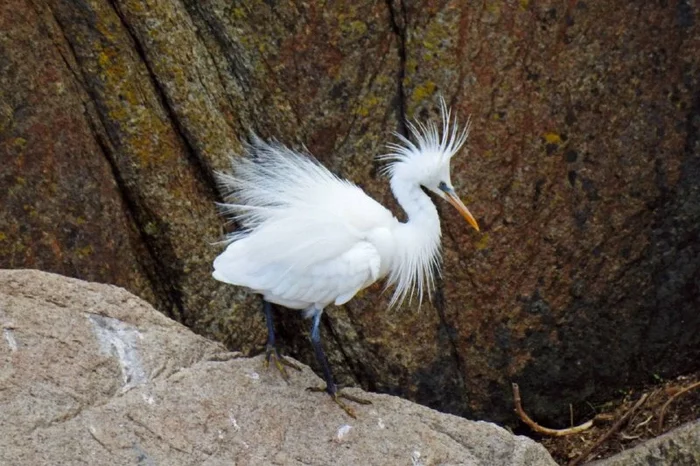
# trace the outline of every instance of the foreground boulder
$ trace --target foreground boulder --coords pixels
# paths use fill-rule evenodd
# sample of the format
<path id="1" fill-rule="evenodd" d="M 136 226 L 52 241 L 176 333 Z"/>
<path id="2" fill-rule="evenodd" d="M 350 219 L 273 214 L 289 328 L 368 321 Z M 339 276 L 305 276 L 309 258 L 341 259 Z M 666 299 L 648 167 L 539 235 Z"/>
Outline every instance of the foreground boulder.
<path id="1" fill-rule="evenodd" d="M 644 466 L 648 465 L 693 466 L 700 464 L 700 419 L 677 428 L 665 434 L 647 441 L 637 446 L 606 459 L 590 463 L 589 466 Z"/>
<path id="2" fill-rule="evenodd" d="M 265 370 L 262 357 L 248 359 L 232 353 L 167 318 L 127 291 L 113 286 L 89 283 L 41 271 L 0 271 L 0 321 L 3 337 L 0 342 L 0 464 L 6 464 L 264 464 L 394 464 L 555 465 L 544 448 L 526 437 L 514 436 L 494 424 L 470 421 L 429 409 L 398 398 L 350 390 L 373 401 L 371 406 L 358 408 L 358 420 L 350 418 L 324 395 L 305 391 L 305 387 L 321 385 L 321 380 L 308 368 L 293 373 L 288 385 L 275 370 Z"/>

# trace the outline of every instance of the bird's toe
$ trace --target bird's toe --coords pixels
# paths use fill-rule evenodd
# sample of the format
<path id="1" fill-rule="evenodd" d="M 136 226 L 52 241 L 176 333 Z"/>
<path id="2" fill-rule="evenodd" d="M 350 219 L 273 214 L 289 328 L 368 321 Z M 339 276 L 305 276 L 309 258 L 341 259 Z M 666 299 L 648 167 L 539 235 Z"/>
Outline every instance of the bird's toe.
<path id="1" fill-rule="evenodd" d="M 290 361 L 286 358 L 280 355 L 276 347 L 272 346 L 266 346 L 266 353 L 265 366 L 268 368 L 272 360 L 285 381 L 289 382 L 289 375 L 285 367 L 289 367 L 297 370 L 298 371 L 302 371 L 301 367 Z"/>
<path id="2" fill-rule="evenodd" d="M 332 400 L 340 407 L 351 417 L 356 419 L 357 417 L 355 410 L 346 404 L 343 399 L 364 405 L 372 404 L 371 401 L 360 398 L 353 395 L 350 395 L 338 390 L 338 388 L 334 385 L 329 388 L 328 386 L 322 387 L 308 387 L 306 391 L 317 392 L 324 392 L 328 393 Z"/>

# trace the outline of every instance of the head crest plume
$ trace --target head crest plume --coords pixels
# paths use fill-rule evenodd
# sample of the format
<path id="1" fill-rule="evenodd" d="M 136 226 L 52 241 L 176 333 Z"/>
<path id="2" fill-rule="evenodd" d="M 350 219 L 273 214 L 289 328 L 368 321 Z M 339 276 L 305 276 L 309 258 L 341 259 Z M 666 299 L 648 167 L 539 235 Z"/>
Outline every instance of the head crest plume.
<path id="1" fill-rule="evenodd" d="M 388 165 L 383 168 L 382 172 L 392 176 L 396 164 L 408 161 L 416 157 L 428 156 L 439 157 L 446 163 L 459 151 L 468 138 L 471 125 L 470 119 L 467 119 L 467 123 L 460 129 L 457 118 L 452 119 L 452 114 L 441 94 L 439 100 L 442 127 L 440 132 L 437 124 L 433 121 L 423 123 L 417 120 L 405 122 L 411 136 L 415 139 L 415 143 L 402 134 L 396 132 L 392 133 L 399 139 L 400 143 L 388 143 L 389 153 L 381 155 L 377 158 L 382 161 L 389 161 Z"/>

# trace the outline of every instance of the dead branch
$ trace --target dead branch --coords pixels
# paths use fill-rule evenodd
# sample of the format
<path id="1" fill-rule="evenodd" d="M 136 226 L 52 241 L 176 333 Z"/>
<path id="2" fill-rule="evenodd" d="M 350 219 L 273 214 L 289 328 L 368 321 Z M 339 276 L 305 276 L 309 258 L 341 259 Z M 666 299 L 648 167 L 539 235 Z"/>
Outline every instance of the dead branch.
<path id="1" fill-rule="evenodd" d="M 700 381 L 699 381 L 681 390 L 672 396 L 662 407 L 660 411 L 657 427 L 658 434 L 662 432 L 663 427 L 665 412 L 668 406 L 679 397 L 684 394 L 700 386 Z"/>
<path id="2" fill-rule="evenodd" d="M 564 436 L 579 433 L 592 427 L 594 421 L 592 420 L 580 425 L 565 429 L 552 429 L 540 425 L 530 418 L 525 412 L 522 407 L 520 394 L 518 384 L 514 383 L 512 385 L 515 408 L 515 411 L 523 422 L 529 426 L 534 431 L 544 435 L 553 436 Z"/>
<path id="3" fill-rule="evenodd" d="M 644 403 L 648 399 L 648 394 L 643 394 L 633 407 L 628 410 L 616 423 L 595 442 L 587 447 L 580 455 L 569 463 L 568 466 L 575 466 L 586 459 L 593 451 L 601 445 L 624 425 L 624 424 Z"/>

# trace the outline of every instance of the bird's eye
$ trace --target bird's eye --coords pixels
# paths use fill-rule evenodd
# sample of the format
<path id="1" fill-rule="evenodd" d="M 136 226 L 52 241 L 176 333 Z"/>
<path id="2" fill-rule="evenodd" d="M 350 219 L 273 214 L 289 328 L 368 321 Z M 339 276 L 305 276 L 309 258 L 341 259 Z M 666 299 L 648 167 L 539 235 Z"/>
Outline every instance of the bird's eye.
<path id="1" fill-rule="evenodd" d="M 443 181 L 442 181 L 438 184 L 438 188 L 443 191 L 446 191 L 448 188 L 447 184 Z"/>

